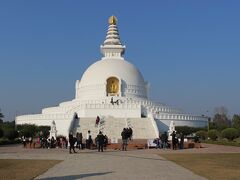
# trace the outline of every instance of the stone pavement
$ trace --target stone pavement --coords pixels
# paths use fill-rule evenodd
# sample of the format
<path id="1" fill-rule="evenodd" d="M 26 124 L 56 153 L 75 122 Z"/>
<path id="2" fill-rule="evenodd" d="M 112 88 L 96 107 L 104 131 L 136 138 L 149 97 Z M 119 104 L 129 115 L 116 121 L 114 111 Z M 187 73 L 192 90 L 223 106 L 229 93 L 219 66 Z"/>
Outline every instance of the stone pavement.
<path id="1" fill-rule="evenodd" d="M 49 169 L 49 170 L 35 179 L 50 180 L 57 179 L 55 180 L 70 179 L 100 179 L 108 180 L 117 179 L 141 180 L 144 179 L 163 179 L 170 180 L 174 179 L 183 180 L 192 180 L 205 179 L 178 165 L 172 162 L 168 161 L 156 154 L 161 151 L 151 150 L 139 150 L 121 151 L 109 150 L 105 152 L 97 152 L 94 150 L 82 150 L 75 154 L 68 154 L 68 150 L 64 149 L 24 149 L 20 146 L 14 146 L 10 147 L 0 147 L 0 159 L 52 159 L 63 160 L 62 162 Z"/>
<path id="2" fill-rule="evenodd" d="M 80 152 L 76 154 L 69 155 L 63 162 L 50 169 L 45 173 L 36 179 L 82 179 L 80 178 L 89 179 L 127 179 L 131 180 L 150 179 L 185 179 L 183 180 L 192 179 L 205 179 L 201 177 L 194 174 L 190 171 L 171 162 L 166 160 L 155 154 L 148 153 L 144 153 L 144 150 L 139 151 L 125 151 L 127 152 L 117 151 L 98 152 L 92 151 Z"/>
<path id="3" fill-rule="evenodd" d="M 152 180 L 157 179 L 169 180 L 174 179 L 195 180 L 204 178 L 192 173 L 192 172 L 182 167 L 159 156 L 166 153 L 170 154 L 175 153 L 240 153 L 240 147 L 223 146 L 219 145 L 203 144 L 204 148 L 198 149 L 173 150 L 158 150 L 154 149 L 138 150 L 130 150 L 125 152 L 121 151 L 111 150 L 101 153 L 94 150 L 82 150 L 75 154 L 69 154 L 67 149 L 25 149 L 18 145 L 0 146 L 0 159 L 44 159 L 63 160 L 62 162 L 56 165 L 43 174 L 37 177 L 36 179 L 55 179 L 59 180 L 66 179 L 106 179 L 104 180 L 113 179 L 129 179 L 133 180 L 150 179 Z"/>

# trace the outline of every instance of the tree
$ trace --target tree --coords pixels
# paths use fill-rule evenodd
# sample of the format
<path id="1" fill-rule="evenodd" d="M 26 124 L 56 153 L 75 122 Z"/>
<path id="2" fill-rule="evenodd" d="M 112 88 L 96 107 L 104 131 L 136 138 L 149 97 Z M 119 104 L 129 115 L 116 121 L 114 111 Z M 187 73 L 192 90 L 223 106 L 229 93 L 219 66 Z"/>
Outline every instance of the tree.
<path id="1" fill-rule="evenodd" d="M 211 140 L 216 140 L 218 137 L 218 131 L 214 129 L 210 130 L 209 129 L 208 136 Z"/>
<path id="2" fill-rule="evenodd" d="M 237 128 L 235 129 L 240 129 L 240 115 L 237 115 L 235 113 L 232 119 L 232 127 Z"/>
<path id="3" fill-rule="evenodd" d="M 222 130 L 226 128 L 230 127 L 231 123 L 231 122 L 228 118 L 226 114 L 217 114 L 219 113 L 215 114 L 214 119 L 213 117 L 213 122 L 218 130 Z"/>
<path id="4" fill-rule="evenodd" d="M 50 133 L 50 126 L 38 126 L 38 130 L 39 136 L 41 136 L 45 138 L 48 138 Z"/>
<path id="5" fill-rule="evenodd" d="M 32 124 L 24 124 L 22 125 L 18 125 L 17 128 L 20 133 L 20 136 L 29 137 L 35 137 L 35 136 L 37 132 L 37 126 Z"/>
<path id="6" fill-rule="evenodd" d="M 2 112 L 1 113 L 1 108 L 0 110 L 0 124 L 4 122 L 3 121 L 4 116 Z"/>
<path id="7" fill-rule="evenodd" d="M 3 137 L 4 132 L 2 128 L 0 126 L 0 138 Z"/>
<path id="8" fill-rule="evenodd" d="M 221 107 L 215 107 L 214 110 L 214 114 L 226 115 L 226 117 L 228 113 L 228 109 L 224 106 L 219 106 Z"/>
<path id="9" fill-rule="evenodd" d="M 238 137 L 239 137 L 238 130 L 234 128 L 228 128 L 224 129 L 221 133 L 223 138 L 227 138 L 227 139 L 232 141 L 234 139 Z"/>
<path id="10" fill-rule="evenodd" d="M 184 136 L 189 135 L 196 132 L 200 130 L 205 130 L 208 128 L 204 127 L 200 128 L 196 127 L 182 126 L 176 126 L 175 129 L 177 132 L 178 133 L 183 133 Z"/>
<path id="11" fill-rule="evenodd" d="M 208 132 L 203 130 L 198 131 L 196 132 L 196 136 L 200 137 L 200 139 L 205 140 L 208 136 Z"/>
<path id="12" fill-rule="evenodd" d="M 10 140 L 13 140 L 18 137 L 18 132 L 13 129 L 4 129 L 4 137 Z"/>

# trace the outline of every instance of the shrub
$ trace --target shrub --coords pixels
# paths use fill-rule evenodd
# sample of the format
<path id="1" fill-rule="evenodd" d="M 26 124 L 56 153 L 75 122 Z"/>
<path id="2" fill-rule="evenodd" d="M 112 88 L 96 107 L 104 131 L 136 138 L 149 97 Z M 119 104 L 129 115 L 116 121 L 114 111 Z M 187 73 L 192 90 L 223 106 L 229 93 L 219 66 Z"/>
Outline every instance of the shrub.
<path id="1" fill-rule="evenodd" d="M 49 138 L 48 137 L 50 133 L 49 130 L 50 132 L 50 126 L 39 126 L 38 129 L 39 133 L 38 131 L 39 135 L 40 136 L 45 138 Z"/>
<path id="2" fill-rule="evenodd" d="M 176 126 L 175 128 L 177 132 L 178 133 L 182 133 L 186 136 L 187 135 L 189 135 L 196 132 L 196 131 L 205 130 L 206 128 L 205 127 L 201 128 L 192 127 L 186 126 Z"/>
<path id="3" fill-rule="evenodd" d="M 237 129 L 233 128 L 228 128 L 224 129 L 221 133 L 221 134 L 223 138 L 227 138 L 227 139 L 232 141 L 234 139 L 240 136 L 239 135 L 239 134 Z"/>
<path id="4" fill-rule="evenodd" d="M 237 138 L 233 140 L 233 141 L 239 144 L 240 146 L 240 137 Z"/>
<path id="5" fill-rule="evenodd" d="M 208 133 L 208 137 L 212 140 L 216 140 L 218 137 L 218 131 L 214 129 L 212 131 L 211 129 Z"/>
<path id="6" fill-rule="evenodd" d="M 19 139 L 11 140 L 10 140 L 6 138 L 0 138 L 0 145 L 14 144 L 21 143 L 21 141 Z"/>
<path id="7" fill-rule="evenodd" d="M 4 133 L 3 137 L 8 138 L 6 139 L 12 140 L 18 137 L 18 132 L 13 129 L 4 129 Z"/>
<path id="8" fill-rule="evenodd" d="M 240 130 L 240 115 L 236 115 L 236 113 L 233 117 L 232 122 L 232 127 L 233 127 Z"/>
<path id="9" fill-rule="evenodd" d="M 35 135 L 37 131 L 37 127 L 36 125 L 28 124 L 24 124 L 22 125 L 18 125 L 17 128 L 19 130 L 20 134 L 20 136 L 29 137 L 35 137 Z"/>
<path id="10" fill-rule="evenodd" d="M 196 132 L 196 137 L 197 135 L 200 139 L 204 140 L 208 137 L 208 133 L 206 132 L 207 131 L 201 130 Z"/>
<path id="11" fill-rule="evenodd" d="M 22 125 L 18 125 L 17 128 L 19 132 L 21 137 L 23 136 L 26 137 L 43 137 L 47 138 L 49 135 L 50 126 L 38 126 L 31 124 L 24 124 Z"/>
<path id="12" fill-rule="evenodd" d="M 3 135 L 4 133 L 2 128 L 0 128 L 0 138 L 4 136 Z"/>

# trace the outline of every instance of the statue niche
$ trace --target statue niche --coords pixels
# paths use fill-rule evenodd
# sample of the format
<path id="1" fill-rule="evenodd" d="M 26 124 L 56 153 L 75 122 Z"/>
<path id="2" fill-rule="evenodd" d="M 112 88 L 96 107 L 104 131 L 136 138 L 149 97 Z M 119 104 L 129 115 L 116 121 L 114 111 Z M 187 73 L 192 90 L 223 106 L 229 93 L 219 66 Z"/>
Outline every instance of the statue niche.
<path id="1" fill-rule="evenodd" d="M 107 80 L 107 95 L 114 96 L 120 95 L 119 94 L 119 79 L 115 77 L 109 77 Z"/>

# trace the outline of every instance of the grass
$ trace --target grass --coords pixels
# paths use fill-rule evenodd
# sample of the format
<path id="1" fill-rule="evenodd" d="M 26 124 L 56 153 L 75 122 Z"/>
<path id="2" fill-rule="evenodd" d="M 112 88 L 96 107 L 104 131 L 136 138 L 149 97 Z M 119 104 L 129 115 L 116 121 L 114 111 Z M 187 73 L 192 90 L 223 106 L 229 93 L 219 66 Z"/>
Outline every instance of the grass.
<path id="1" fill-rule="evenodd" d="M 12 159 L 0 159 L 0 179 L 12 179 L 25 180 L 29 180 L 34 178 L 43 173 L 53 166 L 62 161 L 54 160 L 32 160 Z"/>
<path id="2" fill-rule="evenodd" d="M 163 154 L 159 155 L 182 166 L 201 176 L 205 177 L 211 180 L 222 179 L 226 180 L 228 179 L 235 180 L 239 179 L 240 175 L 240 153 L 229 153 L 219 154 L 215 153 L 217 154 Z"/>
<path id="3" fill-rule="evenodd" d="M 223 145 L 230 146 L 235 146 L 240 147 L 240 143 L 238 140 L 237 142 L 233 141 L 229 141 L 219 140 L 215 141 L 211 140 L 206 140 L 201 142 L 211 144 Z"/>

